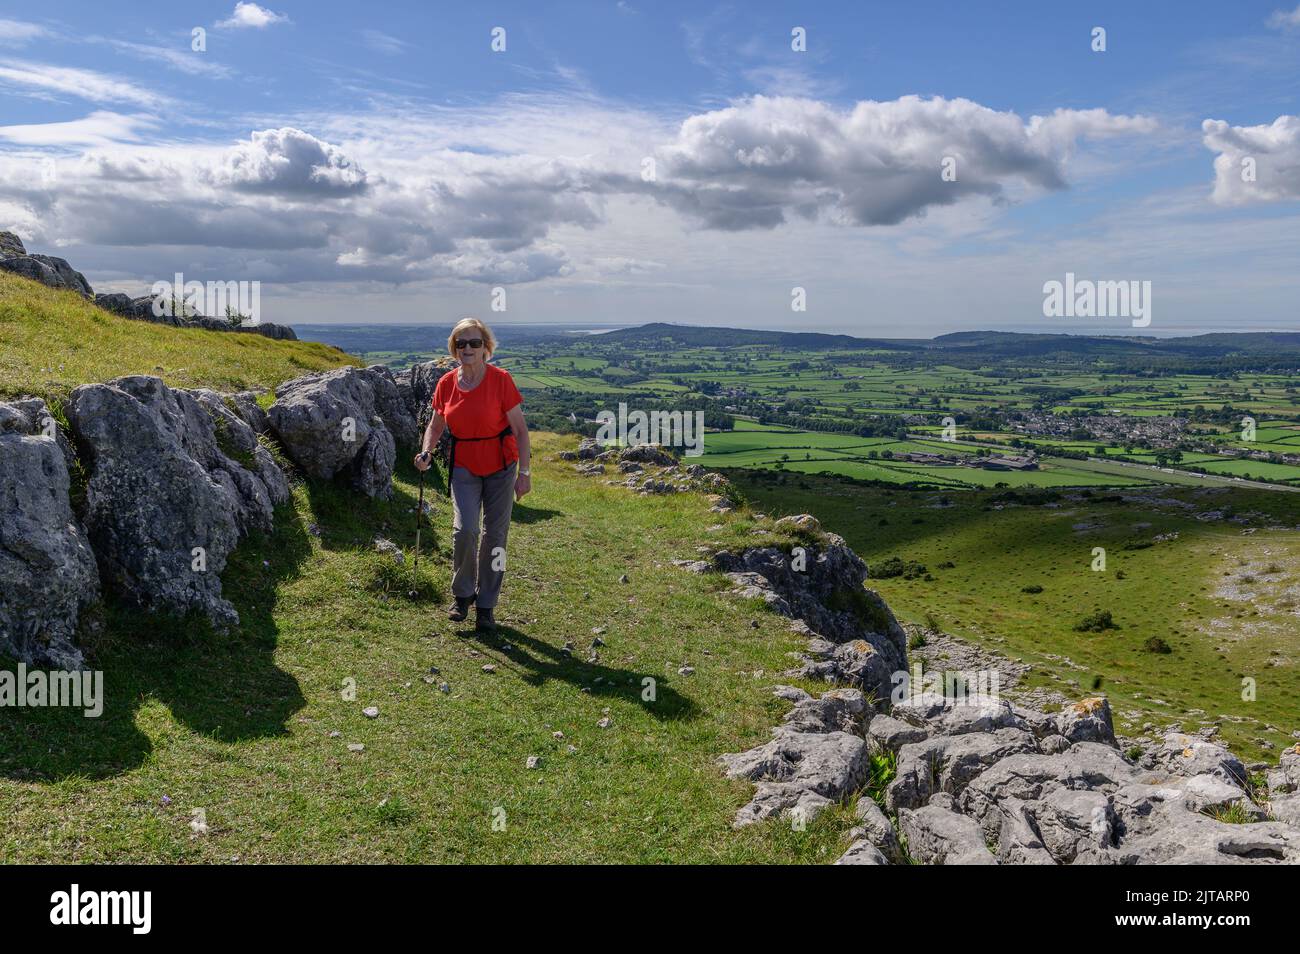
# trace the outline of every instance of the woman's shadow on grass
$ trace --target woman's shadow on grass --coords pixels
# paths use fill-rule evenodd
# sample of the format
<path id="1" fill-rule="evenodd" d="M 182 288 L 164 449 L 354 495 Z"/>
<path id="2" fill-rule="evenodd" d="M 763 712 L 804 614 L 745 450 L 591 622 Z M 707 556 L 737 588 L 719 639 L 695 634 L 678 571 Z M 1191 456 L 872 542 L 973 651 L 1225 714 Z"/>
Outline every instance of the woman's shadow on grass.
<path id="1" fill-rule="evenodd" d="M 458 633 L 461 637 L 472 638 L 504 664 L 519 671 L 524 682 L 537 687 L 552 679 L 570 683 L 593 695 L 641 702 L 653 715 L 662 720 L 689 720 L 698 717 L 699 708 L 694 701 L 667 685 L 662 676 L 636 672 L 582 660 L 512 627 L 498 624 L 496 633 L 485 633 L 472 628 Z"/>
<path id="2" fill-rule="evenodd" d="M 363 585 L 402 600 L 439 601 L 442 595 L 435 571 L 450 514 L 434 500 L 446 490 L 440 475 L 433 471 L 425 486 L 425 502 L 432 505 L 420 528 L 422 556 L 418 573 L 411 572 L 418 498 L 397 483 L 389 500 L 370 500 L 338 484 L 308 482 L 303 486 L 318 526 L 308 527 L 291 504 L 277 509 L 272 533 L 256 533 L 239 543 L 222 572 L 223 595 L 240 614 L 238 631 L 215 634 L 204 619 L 171 617 L 120 604 L 108 595 L 102 635 L 91 645 L 86 668 L 102 672 L 102 712 L 88 719 L 84 707 L 0 707 L 0 776 L 28 782 L 78 778 L 101 779 L 125 773 L 143 764 L 153 752 L 149 737 L 137 724 L 142 710 L 155 703 L 166 707 L 177 721 L 193 731 L 223 744 L 286 735 L 289 718 L 306 703 L 296 679 L 278 667 L 274 657 L 279 632 L 275 617 L 279 585 L 302 574 L 312 555 L 311 537 L 315 535 L 324 551 L 369 551 L 361 571 L 369 575 Z M 517 503 L 513 519 L 524 524 L 548 519 L 559 512 Z M 376 536 L 390 537 L 405 553 L 403 564 L 375 551 Z M 577 678 L 571 668 L 540 666 L 535 677 Z M 417 472 L 399 459 L 399 478 L 414 483 Z M 16 662 L 0 660 L 0 667 L 16 674 Z M 593 684 L 593 691 L 609 692 L 608 685 Z M 677 709 L 672 692 L 666 702 Z M 616 673 L 605 670 L 605 681 Z"/>

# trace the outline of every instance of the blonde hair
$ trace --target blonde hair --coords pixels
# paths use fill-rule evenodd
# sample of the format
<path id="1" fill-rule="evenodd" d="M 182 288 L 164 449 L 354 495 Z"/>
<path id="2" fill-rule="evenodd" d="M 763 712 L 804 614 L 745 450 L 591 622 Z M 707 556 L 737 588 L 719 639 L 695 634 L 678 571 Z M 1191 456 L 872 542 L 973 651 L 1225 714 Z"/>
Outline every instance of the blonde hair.
<path id="1" fill-rule="evenodd" d="M 448 338 L 448 352 L 453 358 L 457 358 L 458 354 L 455 345 L 456 339 L 461 336 L 462 332 L 472 329 L 478 332 L 478 336 L 483 339 L 486 352 L 486 357 L 490 358 L 495 349 L 496 339 L 492 332 L 484 322 L 477 318 L 470 317 L 463 319 L 456 324 Z"/>

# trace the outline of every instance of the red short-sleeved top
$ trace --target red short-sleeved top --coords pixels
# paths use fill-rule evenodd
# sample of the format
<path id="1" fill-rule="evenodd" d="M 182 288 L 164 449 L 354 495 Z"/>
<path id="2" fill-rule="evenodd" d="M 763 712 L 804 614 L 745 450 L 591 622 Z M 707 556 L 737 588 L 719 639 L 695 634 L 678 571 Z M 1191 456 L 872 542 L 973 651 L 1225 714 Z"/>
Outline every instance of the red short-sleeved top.
<path id="1" fill-rule="evenodd" d="M 509 372 L 495 365 L 487 364 L 484 379 L 470 391 L 464 391 L 458 385 L 458 371 L 454 370 L 442 376 L 437 385 L 431 402 L 433 410 L 446 420 L 452 433 L 458 440 L 455 449 L 455 464 L 466 468 L 478 476 L 486 476 L 498 472 L 520 457 L 514 435 L 497 440 L 497 435 L 508 426 L 507 412 L 522 403 L 522 397 Z M 463 440 L 466 438 L 490 438 L 486 440 Z"/>

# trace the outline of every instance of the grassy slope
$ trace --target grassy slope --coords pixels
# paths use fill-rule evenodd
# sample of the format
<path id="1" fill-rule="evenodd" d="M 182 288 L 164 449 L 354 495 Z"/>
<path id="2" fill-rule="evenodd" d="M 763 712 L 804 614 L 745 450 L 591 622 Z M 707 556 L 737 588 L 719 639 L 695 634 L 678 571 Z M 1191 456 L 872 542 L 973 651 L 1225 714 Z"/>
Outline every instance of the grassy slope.
<path id="1" fill-rule="evenodd" d="M 752 787 L 720 776 L 715 757 L 762 741 L 787 706 L 768 691 L 798 643 L 781 619 L 719 593 L 723 579 L 686 573 L 668 561 L 696 557 L 696 547 L 761 541 L 751 516 L 711 514 L 699 494 L 641 498 L 544 459 L 572 440 L 539 433 L 536 493 L 515 510 L 500 639 L 487 639 L 445 619 L 450 506 L 440 495 L 423 543 L 418 599 L 407 598 L 412 576 L 374 552 L 369 542 L 377 532 L 411 547 L 415 472 L 403 469 L 393 503 L 367 502 L 332 487 L 298 487 L 273 536 L 244 543 L 225 574 L 226 591 L 241 613 L 244 631 L 229 639 L 117 610 L 93 660 L 105 673 L 107 708 L 99 720 L 68 711 L 7 709 L 0 713 L 0 858 L 23 861 L 531 861 L 826 861 L 847 845 L 848 808 L 829 813 L 801 833 L 775 822 L 735 833 L 728 823 Z M 585 661 L 595 625 L 606 626 L 597 664 Z M 192 809 L 205 808 L 209 834 L 192 835 L 188 823 Z M 657 679 L 657 702 L 642 702 L 642 679 Z M 450 695 L 422 680 L 437 665 Z M 492 831 L 492 812 L 505 809 L 506 831 Z M 355 702 L 340 697 L 348 678 L 356 680 Z M 571 659 L 559 652 L 566 639 L 578 647 Z M 525 769 L 528 755 L 542 756 L 540 769 Z M 361 715 L 368 704 L 380 707 L 378 720 Z M 614 727 L 596 727 L 607 712 Z"/>
<path id="2" fill-rule="evenodd" d="M 787 706 L 768 691 L 799 642 L 781 620 L 718 593 L 724 581 L 685 573 L 667 561 L 697 556 L 696 546 L 761 542 L 751 517 L 713 515 L 700 495 L 640 498 L 543 460 L 569 441 L 539 433 L 536 491 L 515 513 L 500 639 L 483 639 L 445 619 L 450 505 L 437 496 L 414 600 L 410 571 L 373 552 L 377 533 L 412 547 L 415 471 L 401 465 L 394 502 L 370 502 L 333 487 L 297 485 L 293 505 L 280 509 L 275 534 L 243 542 L 224 575 L 226 593 L 241 613 L 242 631 L 219 638 L 200 625 L 109 606 L 105 634 L 91 649 L 91 664 L 104 671 L 105 712 L 95 720 L 76 710 L 0 708 L 0 861 L 660 861 L 830 861 L 846 843 L 849 809 L 827 813 L 803 833 L 775 823 L 733 833 L 729 821 L 752 787 L 722 778 L 715 757 L 762 741 Z M 177 386 L 269 387 L 303 372 L 354 360 L 322 345 L 156 326 L 114 317 L 72 296 L 0 272 L 0 395 L 34 393 L 57 398 L 78 384 L 134 372 L 156 373 Z M 596 625 L 606 626 L 597 663 L 585 661 Z M 195 809 L 205 810 L 209 831 L 198 836 L 188 824 Z M 657 701 L 642 702 L 643 678 L 657 679 Z M 504 809 L 505 831 L 493 831 L 493 811 Z M 356 699 L 342 698 L 347 679 L 356 680 Z M 382 711 L 372 722 L 360 710 L 370 704 Z M 567 639 L 579 649 L 570 658 L 559 651 Z M 542 757 L 540 769 L 524 768 L 530 754 Z M 432 685 L 423 680 L 433 665 L 442 671 Z"/>
<path id="3" fill-rule="evenodd" d="M 226 392 L 255 387 L 269 388 L 304 373 L 358 362 L 337 349 L 319 343 L 275 341 L 260 335 L 174 328 L 121 318 L 92 305 L 73 292 L 55 290 L 6 272 L 0 272 L 0 398 L 32 394 L 56 398 L 80 384 L 131 374 L 155 374 L 177 387 L 209 386 Z"/>
<path id="4" fill-rule="evenodd" d="M 1221 736 L 1243 756 L 1273 759 L 1296 727 L 1295 700 L 1300 694 L 1295 592 L 1300 581 L 1300 530 L 1275 528 L 1300 525 L 1300 499 L 1270 491 L 1166 488 L 1155 490 L 1152 504 L 1103 502 L 984 509 L 991 492 L 881 490 L 810 477 L 780 485 L 731 473 L 755 505 L 775 514 L 810 512 L 841 534 L 870 565 L 895 555 L 927 565 L 933 580 L 873 579 L 870 583 L 902 618 L 920 622 L 930 615 L 941 628 L 1037 664 L 1032 684 L 1051 685 L 1071 696 L 1090 689 L 1097 676 L 1122 717 L 1116 727 L 1133 736 L 1148 719 L 1160 726 L 1181 719 L 1187 728 L 1220 715 L 1249 721 L 1225 721 Z M 1225 507 L 1261 515 L 1250 535 L 1233 523 L 1197 521 L 1192 514 Z M 1096 610 L 1110 610 L 1121 628 L 1100 633 L 1074 631 L 1073 624 Z M 1124 549 L 1125 543 L 1173 531 L 1179 538 L 1141 549 Z M 1150 637 L 1163 638 L 1174 651 L 1166 656 L 1143 650 Z M 1093 547 L 1107 549 L 1106 572 L 1091 571 Z M 1242 700 L 1242 677 L 1257 680 L 1257 699 Z M 1062 654 L 1083 668 L 1073 669 L 1047 657 Z M 1262 738 L 1279 747 L 1269 756 L 1255 741 Z M 1161 501 L 1179 499 L 1193 503 L 1190 511 Z M 1042 586 L 1042 593 L 1023 593 L 1022 586 Z"/>

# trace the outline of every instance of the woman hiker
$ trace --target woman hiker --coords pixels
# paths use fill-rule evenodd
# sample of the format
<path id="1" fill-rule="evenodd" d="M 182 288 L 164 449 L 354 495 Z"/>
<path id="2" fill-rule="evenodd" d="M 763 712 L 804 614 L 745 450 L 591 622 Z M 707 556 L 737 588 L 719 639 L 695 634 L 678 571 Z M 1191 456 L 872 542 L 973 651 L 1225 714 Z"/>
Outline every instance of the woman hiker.
<path id="1" fill-rule="evenodd" d="M 447 341 L 450 354 L 459 361 L 459 368 L 441 376 L 432 399 L 433 415 L 423 436 L 422 449 L 413 462 L 421 472 L 431 466 L 433 449 L 446 428 L 451 432 L 450 486 L 453 505 L 453 564 L 451 621 L 465 620 L 470 603 L 476 604 L 476 629 L 494 631 L 493 609 L 497 605 L 504 576 L 506 542 L 514 499 L 521 498 L 531 490 L 529 436 L 521 405 L 522 397 L 508 371 L 488 363 L 497 343 L 490 329 L 479 319 L 465 318 L 456 325 Z M 480 543 L 480 510 L 484 532 Z"/>

